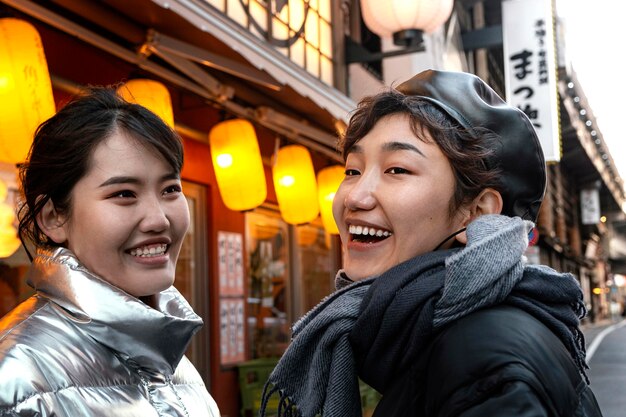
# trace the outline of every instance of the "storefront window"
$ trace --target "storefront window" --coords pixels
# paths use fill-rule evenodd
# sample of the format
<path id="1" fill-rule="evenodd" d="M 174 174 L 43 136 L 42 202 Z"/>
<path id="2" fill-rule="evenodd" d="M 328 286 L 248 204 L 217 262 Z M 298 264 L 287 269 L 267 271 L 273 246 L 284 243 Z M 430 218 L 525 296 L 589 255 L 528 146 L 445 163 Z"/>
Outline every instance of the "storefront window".
<path id="1" fill-rule="evenodd" d="M 289 294 L 291 289 L 289 285 L 288 253 L 289 243 L 287 225 L 274 212 L 258 210 L 246 214 L 247 242 L 249 270 L 248 319 L 248 338 L 250 345 L 251 358 L 278 357 L 283 353 L 290 341 Z"/>
<path id="2" fill-rule="evenodd" d="M 295 227 L 297 239 L 296 259 L 297 263 L 294 268 L 295 282 L 298 289 L 294 310 L 296 320 L 319 303 L 325 297 L 334 290 L 334 276 L 336 269 L 331 255 L 332 237 L 324 232 L 320 221 Z"/>
<path id="3" fill-rule="evenodd" d="M 309 224 L 295 227 L 287 225 L 276 210 L 258 209 L 246 214 L 248 262 L 248 334 L 251 358 L 280 357 L 290 342 L 291 327 L 295 321 L 316 305 L 333 290 L 334 275 L 337 268 L 337 260 L 333 253 L 333 238 L 326 234 L 319 220 Z"/>

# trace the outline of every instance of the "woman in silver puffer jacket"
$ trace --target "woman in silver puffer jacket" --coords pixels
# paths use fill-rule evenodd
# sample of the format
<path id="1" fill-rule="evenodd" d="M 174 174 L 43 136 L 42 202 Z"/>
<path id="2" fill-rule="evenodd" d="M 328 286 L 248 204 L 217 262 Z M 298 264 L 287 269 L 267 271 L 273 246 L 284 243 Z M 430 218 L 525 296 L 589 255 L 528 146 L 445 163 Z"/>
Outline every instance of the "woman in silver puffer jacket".
<path id="1" fill-rule="evenodd" d="M 173 285 L 177 257 L 190 220 L 180 178 L 183 156 L 181 140 L 162 120 L 141 106 L 123 101 L 112 89 L 96 88 L 68 104 L 37 130 L 28 162 L 20 168 L 24 203 L 20 211 L 20 238 L 35 245 L 37 253 L 26 278 L 37 293 L 0 320 L 0 416 L 219 416 L 217 405 L 208 393 L 200 376 L 184 354 L 191 338 L 203 323 Z"/>

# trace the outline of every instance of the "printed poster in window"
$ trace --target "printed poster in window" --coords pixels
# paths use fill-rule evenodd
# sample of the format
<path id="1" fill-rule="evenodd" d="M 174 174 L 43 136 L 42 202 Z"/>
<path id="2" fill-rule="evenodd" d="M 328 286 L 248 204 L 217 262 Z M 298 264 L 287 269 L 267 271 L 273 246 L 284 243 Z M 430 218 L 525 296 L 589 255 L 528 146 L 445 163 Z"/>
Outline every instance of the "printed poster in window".
<path id="1" fill-rule="evenodd" d="M 245 361 L 244 330 L 244 298 L 222 298 L 220 301 L 220 356 L 222 365 L 234 364 Z"/>
<path id="2" fill-rule="evenodd" d="M 243 277 L 243 242 L 242 234 L 238 233 L 226 232 L 220 231 L 218 234 L 218 256 L 219 274 L 220 296 L 243 296 L 244 292 Z"/>

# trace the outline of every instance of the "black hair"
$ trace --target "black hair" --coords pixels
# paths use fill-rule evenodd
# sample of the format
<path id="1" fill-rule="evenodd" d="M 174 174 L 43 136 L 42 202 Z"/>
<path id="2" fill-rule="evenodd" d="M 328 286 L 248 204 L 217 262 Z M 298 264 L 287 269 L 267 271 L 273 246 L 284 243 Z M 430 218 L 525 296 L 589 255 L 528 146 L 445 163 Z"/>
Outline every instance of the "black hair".
<path id="1" fill-rule="evenodd" d="M 428 100 L 417 96 L 404 95 L 393 88 L 374 95 L 366 97 L 359 102 L 357 108 L 351 116 L 347 129 L 339 142 L 339 148 L 344 160 L 351 151 L 353 146 L 367 134 L 384 117 L 396 114 L 408 115 L 413 133 L 421 140 L 427 142 L 426 132 L 431 136 L 451 164 L 455 179 L 455 191 L 449 207 L 449 214 L 452 215 L 462 204 L 473 200 L 484 189 L 489 187 L 500 191 L 501 185 L 498 180 L 500 170 L 488 168 L 486 161 L 499 139 L 491 130 L 474 128 L 470 132 Z"/>
<path id="2" fill-rule="evenodd" d="M 36 247 L 54 247 L 61 246 L 46 236 L 37 223 L 36 218 L 46 203 L 51 199 L 56 211 L 69 216 L 71 209 L 71 193 L 75 185 L 89 170 L 94 149 L 102 142 L 117 132 L 123 132 L 165 159 L 165 161 L 179 174 L 183 164 L 183 149 L 180 136 L 156 115 L 141 105 L 130 103 L 121 98 L 112 87 L 88 87 L 85 92 L 76 96 L 52 117 L 41 124 L 36 131 L 27 161 L 19 167 L 19 172 L 23 202 L 18 210 L 19 226 L 19 236 L 23 244 L 30 240 Z"/>

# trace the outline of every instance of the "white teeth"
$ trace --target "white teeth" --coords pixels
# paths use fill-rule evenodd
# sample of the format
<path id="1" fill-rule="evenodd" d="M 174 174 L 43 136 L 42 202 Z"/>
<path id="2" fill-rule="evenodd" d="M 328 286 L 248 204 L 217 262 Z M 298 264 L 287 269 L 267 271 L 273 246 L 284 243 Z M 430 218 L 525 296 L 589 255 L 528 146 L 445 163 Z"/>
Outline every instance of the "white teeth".
<path id="1" fill-rule="evenodd" d="M 144 257 L 159 256 L 165 253 L 167 249 L 167 244 L 159 244 L 157 245 L 150 245 L 138 248 L 132 249 L 129 251 L 132 256 Z"/>
<path id="2" fill-rule="evenodd" d="M 365 235 L 381 237 L 387 237 L 393 234 L 388 231 L 380 229 L 376 229 L 372 227 L 367 227 L 351 225 L 349 227 L 349 233 L 355 235 Z"/>

